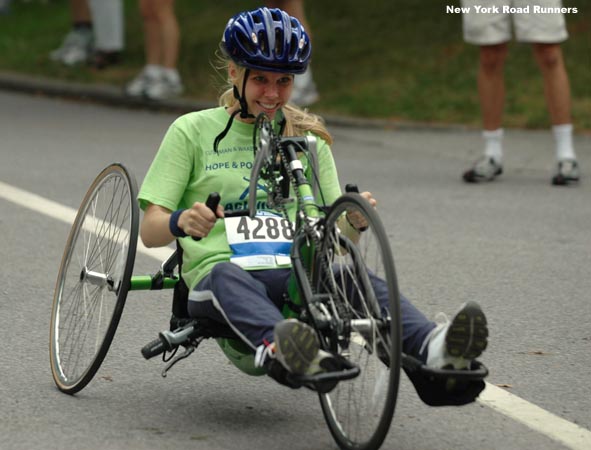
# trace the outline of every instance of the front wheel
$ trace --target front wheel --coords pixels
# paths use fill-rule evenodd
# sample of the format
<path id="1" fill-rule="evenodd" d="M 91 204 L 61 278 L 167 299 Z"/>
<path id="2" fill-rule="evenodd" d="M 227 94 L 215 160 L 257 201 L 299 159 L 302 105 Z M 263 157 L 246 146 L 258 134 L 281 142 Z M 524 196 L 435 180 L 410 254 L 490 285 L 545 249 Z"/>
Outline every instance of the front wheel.
<path id="1" fill-rule="evenodd" d="M 123 311 L 133 269 L 137 242 L 139 213 L 136 200 L 137 188 L 135 180 L 121 164 L 111 164 L 96 177 L 83 200 L 71 229 L 63 255 L 57 279 L 53 302 L 50 331 L 50 361 L 53 378 L 58 388 L 65 393 L 73 394 L 85 387 L 97 372 L 110 346 Z"/>
<path id="2" fill-rule="evenodd" d="M 322 409 L 329 428 L 338 445 L 344 449 L 378 449 L 388 433 L 395 409 L 399 383 L 401 359 L 401 330 L 399 294 L 394 264 L 388 239 L 381 221 L 376 211 L 364 198 L 357 194 L 346 194 L 339 198 L 332 206 L 325 220 L 325 234 L 317 257 L 313 282 L 317 292 L 329 300 L 326 306 L 339 321 L 339 326 L 320 336 L 323 345 L 326 349 L 338 354 L 361 368 L 360 376 L 351 380 L 339 382 L 331 392 L 319 394 Z"/>

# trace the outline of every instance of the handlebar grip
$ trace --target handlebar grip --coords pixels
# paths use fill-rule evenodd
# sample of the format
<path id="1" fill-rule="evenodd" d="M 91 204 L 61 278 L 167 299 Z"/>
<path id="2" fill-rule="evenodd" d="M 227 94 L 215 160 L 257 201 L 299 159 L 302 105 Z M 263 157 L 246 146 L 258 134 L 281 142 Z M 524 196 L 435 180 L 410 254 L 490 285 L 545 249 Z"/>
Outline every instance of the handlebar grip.
<path id="1" fill-rule="evenodd" d="M 213 192 L 211 193 L 210 193 L 205 203 L 208 208 L 215 214 L 221 198 L 218 192 Z M 203 238 L 199 237 L 193 237 L 191 238 L 195 241 L 199 241 Z"/>
<path id="2" fill-rule="evenodd" d="M 162 353 L 167 349 L 167 345 L 164 343 L 162 338 L 158 338 L 144 346 L 141 350 L 141 352 L 145 359 L 149 359 Z"/>
<path id="3" fill-rule="evenodd" d="M 355 193 L 359 193 L 359 189 L 357 185 L 355 184 L 347 184 L 345 187 L 345 191 L 349 193 L 351 192 Z"/>
<path id="4" fill-rule="evenodd" d="M 360 192 L 358 186 L 355 184 L 347 184 L 345 187 L 345 191 L 348 193 L 358 193 Z M 369 228 L 367 227 L 362 227 L 358 229 L 358 231 L 363 232 L 367 230 Z"/>

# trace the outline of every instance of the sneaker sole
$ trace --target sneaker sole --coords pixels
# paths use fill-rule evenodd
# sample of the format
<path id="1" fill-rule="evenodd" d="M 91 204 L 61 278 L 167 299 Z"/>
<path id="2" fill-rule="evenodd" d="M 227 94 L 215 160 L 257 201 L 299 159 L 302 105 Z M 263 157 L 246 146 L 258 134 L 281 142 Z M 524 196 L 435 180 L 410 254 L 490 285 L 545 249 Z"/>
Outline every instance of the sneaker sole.
<path id="1" fill-rule="evenodd" d="M 564 186 L 572 184 L 576 184 L 580 181 L 578 177 L 572 177 L 554 176 L 552 180 L 552 185 L 559 186 Z"/>
<path id="2" fill-rule="evenodd" d="M 276 357 L 288 371 L 297 375 L 301 375 L 305 373 L 310 365 L 317 355 L 319 350 L 319 342 L 315 332 L 310 326 L 296 320 L 287 320 L 277 323 L 274 329 L 275 343 L 276 349 L 275 353 Z"/>
<path id="3" fill-rule="evenodd" d="M 446 348 L 449 355 L 455 357 L 459 357 L 467 359 L 474 359 L 481 355 L 487 346 L 488 331 L 486 318 L 479 305 L 474 302 L 468 302 L 456 315 L 452 321 L 446 336 Z"/>
<path id="4" fill-rule="evenodd" d="M 503 169 L 499 167 L 495 173 L 490 176 L 485 176 L 479 175 L 472 169 L 468 171 L 463 174 L 463 180 L 468 183 L 475 183 L 491 181 L 495 180 L 499 176 L 503 173 Z"/>

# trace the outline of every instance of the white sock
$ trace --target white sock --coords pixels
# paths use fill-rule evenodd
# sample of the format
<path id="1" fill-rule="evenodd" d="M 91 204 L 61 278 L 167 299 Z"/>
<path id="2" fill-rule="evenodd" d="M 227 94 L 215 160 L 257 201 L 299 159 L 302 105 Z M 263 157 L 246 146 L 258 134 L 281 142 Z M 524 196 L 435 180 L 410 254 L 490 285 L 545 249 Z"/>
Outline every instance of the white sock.
<path id="1" fill-rule="evenodd" d="M 571 124 L 552 125 L 552 129 L 556 145 L 556 158 L 558 161 L 569 160 L 576 160 L 576 157 L 573 145 L 573 125 Z"/>
<path id="2" fill-rule="evenodd" d="M 483 130 L 482 134 L 485 142 L 485 147 L 484 154 L 488 157 L 492 158 L 496 162 L 501 164 L 503 156 L 503 151 L 502 142 L 504 134 L 504 130 L 500 127 L 499 129 L 490 131 L 488 130 Z"/>

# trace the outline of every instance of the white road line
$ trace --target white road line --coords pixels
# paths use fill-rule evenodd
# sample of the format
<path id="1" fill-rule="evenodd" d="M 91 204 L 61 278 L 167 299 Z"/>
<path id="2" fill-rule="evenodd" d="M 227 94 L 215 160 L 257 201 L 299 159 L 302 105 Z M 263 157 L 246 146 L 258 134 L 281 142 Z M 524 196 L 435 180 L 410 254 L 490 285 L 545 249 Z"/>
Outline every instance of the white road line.
<path id="1" fill-rule="evenodd" d="M 74 221 L 78 211 L 40 196 L 4 183 L 0 181 L 0 197 L 18 205 L 29 209 L 35 212 L 43 214 L 52 218 L 66 223 L 70 226 Z M 140 240 L 138 240 L 137 248 L 137 252 L 141 253 L 154 258 L 162 262 L 166 260 L 171 254 L 173 249 L 167 247 L 157 248 L 148 248 L 144 246 Z"/>
<path id="2" fill-rule="evenodd" d="M 561 443 L 572 450 L 591 450 L 591 431 L 547 411 L 505 390 L 490 383 L 486 383 L 486 388 L 480 395 L 477 401 L 524 425 Z"/>
<path id="3" fill-rule="evenodd" d="M 522 423 L 530 428 L 551 438 L 563 444 L 567 447 L 574 450 L 587 450 L 591 449 L 591 431 L 555 415 L 533 404 L 494 385 L 487 383 L 486 389 L 481 394 L 478 400 L 482 404 L 486 405 L 510 418 Z"/>
<path id="4" fill-rule="evenodd" d="M 573 450 L 591 450 L 591 431 L 555 415 L 494 385 L 487 383 L 486 388 L 481 394 L 478 400 L 481 404 L 485 405 L 506 416 L 525 425 L 535 431 L 541 433 Z M 0 181 L 0 198 L 71 225 L 76 217 L 76 210 L 4 183 Z M 163 261 L 170 256 L 172 249 L 168 248 L 148 249 L 139 241 L 137 251 L 153 258 L 159 261 Z"/>

